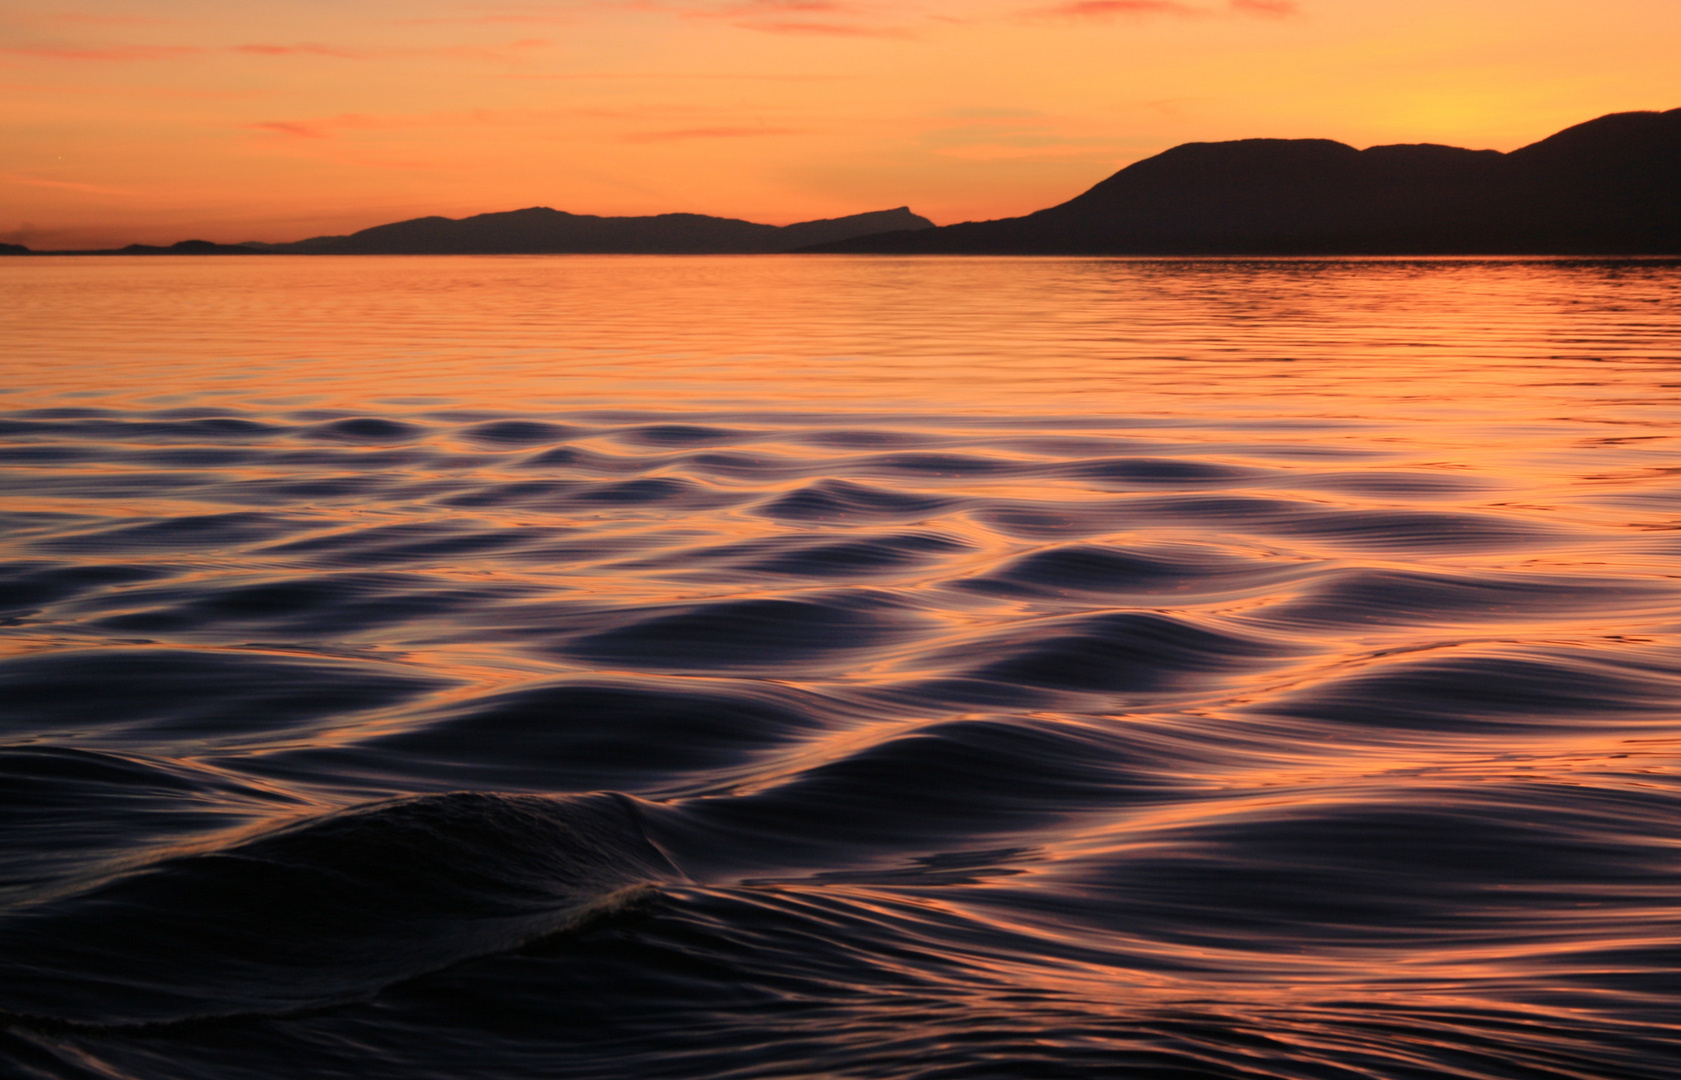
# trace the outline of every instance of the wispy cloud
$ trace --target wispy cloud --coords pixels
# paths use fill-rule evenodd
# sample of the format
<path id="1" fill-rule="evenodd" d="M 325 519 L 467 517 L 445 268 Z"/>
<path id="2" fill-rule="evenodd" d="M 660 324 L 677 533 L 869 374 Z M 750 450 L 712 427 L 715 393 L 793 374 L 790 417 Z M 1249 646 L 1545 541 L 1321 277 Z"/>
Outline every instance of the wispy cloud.
<path id="1" fill-rule="evenodd" d="M 716 4 L 690 9 L 687 14 L 700 17 L 727 18 L 760 17 L 782 15 L 807 16 L 849 16 L 859 14 L 858 6 L 833 0 L 740 0 L 740 2 Z"/>
<path id="2" fill-rule="evenodd" d="M 737 0 L 733 2 L 685 8 L 680 11 L 687 18 L 722 20 L 738 28 L 773 34 L 886 39 L 908 39 L 916 36 L 907 27 L 883 18 L 883 13 L 871 6 L 834 0 Z"/>
<path id="3" fill-rule="evenodd" d="M 526 81 L 580 82 L 603 81 L 633 81 L 674 82 L 691 81 L 716 82 L 825 83 L 848 82 L 859 80 L 860 75 L 828 73 L 776 74 L 748 72 L 699 72 L 597 71 L 593 72 L 524 72 L 507 74 L 500 77 Z"/>
<path id="4" fill-rule="evenodd" d="M 310 43 L 287 45 L 254 43 L 231 46 L 227 50 L 232 52 L 251 55 L 274 56 L 310 55 L 349 59 L 363 59 L 373 55 L 365 51 L 355 50 Z"/>
<path id="5" fill-rule="evenodd" d="M 579 20 L 572 14 L 552 13 L 490 13 L 472 16 L 412 18 L 391 21 L 391 25 L 404 26 L 427 26 L 446 25 L 469 26 L 574 24 Z"/>
<path id="6" fill-rule="evenodd" d="M 502 61 L 513 59 L 519 52 L 548 47 L 550 40 L 533 38 L 514 41 L 499 47 L 457 46 L 368 49 L 333 46 L 317 43 L 280 44 L 276 43 L 252 43 L 226 47 L 227 51 L 240 54 L 272 57 L 317 56 L 350 60 L 368 60 L 414 58 L 485 60 Z"/>
<path id="7" fill-rule="evenodd" d="M 895 39 L 909 39 L 916 36 L 906 28 L 889 26 L 875 26 L 841 23 L 763 20 L 739 22 L 735 24 L 745 29 L 774 34 L 809 35 L 824 36 Z"/>
<path id="8" fill-rule="evenodd" d="M 1057 18 L 1107 21 L 1118 17 L 1161 14 L 1196 15 L 1205 13 L 1203 9 L 1170 0 L 1076 0 L 1074 2 L 1030 10 L 1026 14 Z"/>
<path id="9" fill-rule="evenodd" d="M 177 21 L 162 18 L 73 12 L 51 12 L 24 16 L 38 21 L 83 25 L 122 26 L 130 27 L 168 25 Z"/>
<path id="10" fill-rule="evenodd" d="M 1296 14 L 1300 8 L 1296 0 L 1228 0 L 1224 8 L 1204 6 L 1173 0 L 1073 0 L 1069 2 L 1023 11 L 1024 16 L 1037 19 L 1092 21 L 1111 21 L 1119 18 L 1159 16 L 1165 15 L 1196 18 L 1227 14 L 1231 15 L 1279 18 Z"/>
<path id="11" fill-rule="evenodd" d="M 644 113 L 619 109 L 570 108 L 565 109 L 515 110 L 496 110 L 482 109 L 412 114 L 376 115 L 345 113 L 324 117 L 265 120 L 242 125 L 244 129 L 272 136 L 311 140 L 332 139 L 344 132 L 359 131 L 502 125 L 519 125 L 568 119 L 625 121 L 640 119 L 647 123 L 650 118 Z"/>
<path id="12" fill-rule="evenodd" d="M 0 54 L 55 60 L 112 62 L 180 59 L 188 56 L 203 55 L 211 50 L 194 46 L 131 45 L 101 48 L 47 47 L 0 47 Z"/>
<path id="13" fill-rule="evenodd" d="M 355 113 L 342 113 L 334 116 L 308 119 L 263 121 L 244 125 L 250 130 L 293 138 L 312 139 L 325 139 L 333 137 L 338 131 L 355 130 L 373 130 L 482 123 L 491 117 L 488 113 L 476 111 L 445 115 L 372 116 Z"/>
<path id="14" fill-rule="evenodd" d="M 548 47 L 550 40 L 533 38 L 509 42 L 499 47 L 455 46 L 368 49 L 313 43 L 248 43 L 214 48 L 179 45 L 133 45 L 104 47 L 0 46 L 0 54 L 47 60 L 109 62 L 164 61 L 206 56 L 217 53 L 259 57 L 319 57 L 356 61 L 413 58 L 507 62 L 517 60 L 521 54 Z"/>
<path id="15" fill-rule="evenodd" d="M 253 99 L 262 96 L 259 91 L 192 88 L 153 85 L 124 87 L 126 97 L 168 100 L 228 101 Z M 71 83 L 59 82 L 18 83 L 14 82 L 0 83 L 0 90 L 34 94 L 107 98 L 111 92 L 107 85 L 92 81 Z"/>
<path id="16" fill-rule="evenodd" d="M 138 194 L 132 190 L 111 186 L 30 176 L 26 174 L 6 173 L 0 175 L 0 179 L 7 183 L 28 186 L 62 190 L 91 194 L 128 196 Z"/>
<path id="17" fill-rule="evenodd" d="M 268 121 L 247 125 L 253 130 L 302 138 L 319 139 L 328 137 L 328 133 L 322 127 L 303 122 L 285 121 Z"/>
<path id="18" fill-rule="evenodd" d="M 752 137 L 797 135 L 806 133 L 803 129 L 756 127 L 704 127 L 633 133 L 622 136 L 621 141 L 629 143 L 647 143 L 699 139 L 722 139 Z"/>

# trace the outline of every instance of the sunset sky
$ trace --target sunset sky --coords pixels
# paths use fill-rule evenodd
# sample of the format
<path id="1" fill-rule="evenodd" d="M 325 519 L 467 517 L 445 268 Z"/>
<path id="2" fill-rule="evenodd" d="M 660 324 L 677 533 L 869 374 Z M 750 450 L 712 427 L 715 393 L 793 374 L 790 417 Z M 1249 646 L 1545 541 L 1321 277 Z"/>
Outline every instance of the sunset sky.
<path id="1" fill-rule="evenodd" d="M 220 0 L 22 0 L 0 4 L 0 239 L 42 248 L 201 239 L 282 241 L 432 213 L 456 216 L 536 205 L 598 215 L 691 211 L 779 223 L 907 205 L 939 222 L 1016 215 L 1065 200 L 1126 164 L 1181 142 L 1258 136 L 1335 138 L 1359 146 L 1409 140 L 1509 150 L 1605 112 L 1681 107 L 1681 3 L 1671 0 L 864 0 Z"/>

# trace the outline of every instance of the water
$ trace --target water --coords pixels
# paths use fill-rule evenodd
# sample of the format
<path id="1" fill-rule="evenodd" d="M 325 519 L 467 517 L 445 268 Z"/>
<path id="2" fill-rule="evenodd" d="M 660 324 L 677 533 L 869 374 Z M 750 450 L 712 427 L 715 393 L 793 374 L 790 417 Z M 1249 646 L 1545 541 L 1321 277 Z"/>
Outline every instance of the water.
<path id="1" fill-rule="evenodd" d="M 539 258 L 8 260 L 4 275 L 0 603 L 0 1074 L 44 1078 L 812 1077 L 1637 1078 L 1672 1076 L 1681 1046 L 1681 571 L 1681 265 L 1656 262 Z"/>

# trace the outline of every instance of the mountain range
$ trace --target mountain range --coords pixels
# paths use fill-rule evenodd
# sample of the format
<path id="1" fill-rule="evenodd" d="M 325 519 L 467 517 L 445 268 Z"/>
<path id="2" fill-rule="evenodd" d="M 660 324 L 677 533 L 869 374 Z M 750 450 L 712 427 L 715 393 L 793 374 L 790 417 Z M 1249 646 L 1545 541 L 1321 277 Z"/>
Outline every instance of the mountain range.
<path id="1" fill-rule="evenodd" d="M 1612 113 L 1508 153 L 1425 144 L 1376 146 L 1361 151 L 1335 141 L 1262 139 L 1186 144 L 1128 166 L 1068 202 L 1021 217 L 854 238 L 804 250 L 843 253 L 1266 255 L 1323 254 L 1581 254 L 1588 255 L 1681 254 L 1681 111 Z"/>
<path id="2" fill-rule="evenodd" d="M 774 253 L 886 231 L 910 231 L 933 227 L 933 223 L 904 207 L 837 218 L 803 222 L 780 227 L 741 220 L 681 213 L 639 217 L 605 217 L 573 214 L 540 207 L 461 218 L 428 217 L 373 227 L 347 236 L 327 236 L 262 247 L 264 251 L 306 254 L 486 254 L 579 253 L 719 254 Z"/>
<path id="3" fill-rule="evenodd" d="M 904 208 L 778 226 L 695 214 L 677 213 L 638 217 L 575 215 L 541 206 L 456 219 L 434 216 L 376 226 L 345 236 L 322 236 L 289 243 L 222 244 L 190 239 L 167 246 L 134 244 L 120 249 L 76 253 L 145 255 L 162 254 L 538 254 L 561 253 L 716 254 L 756 254 L 786 252 L 801 247 L 887 231 L 906 231 L 934 227 L 932 222 Z M 0 254 L 27 254 L 30 250 L 13 245 Z"/>
<path id="4" fill-rule="evenodd" d="M 225 245 L 190 239 L 167 247 L 136 244 L 96 254 L 464 254 L 595 253 L 693 254 L 806 252 L 936 254 L 1292 255 L 1681 255 L 1681 110 L 1604 115 L 1509 153 L 1426 144 L 1374 146 L 1364 150 L 1324 139 L 1259 139 L 1185 144 L 1128 166 L 1065 203 L 1021 217 L 938 226 L 905 208 L 778 226 L 693 214 L 601 218 L 538 207 L 463 218 L 426 217 L 289 243 Z M 25 247 L 0 244 L 0 254 L 33 254 Z"/>

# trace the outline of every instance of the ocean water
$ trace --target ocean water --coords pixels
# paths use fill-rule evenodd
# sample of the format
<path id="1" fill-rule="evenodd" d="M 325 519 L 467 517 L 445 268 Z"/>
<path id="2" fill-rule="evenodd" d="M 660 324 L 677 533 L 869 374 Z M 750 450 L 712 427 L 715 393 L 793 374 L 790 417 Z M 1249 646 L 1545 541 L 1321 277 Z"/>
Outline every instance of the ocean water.
<path id="1" fill-rule="evenodd" d="M 8 259 L 0 276 L 0 1075 L 33 1078 L 988 1078 L 1633 1080 L 1677 1075 L 1681 1028 L 1681 265 L 1666 261 L 515 258 Z"/>

